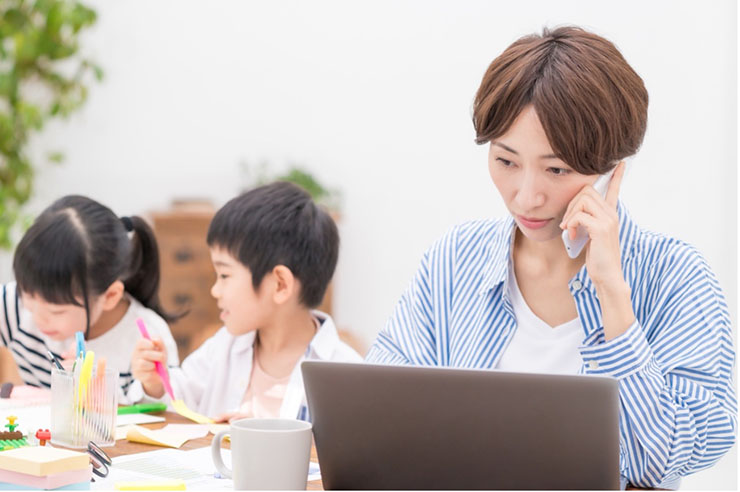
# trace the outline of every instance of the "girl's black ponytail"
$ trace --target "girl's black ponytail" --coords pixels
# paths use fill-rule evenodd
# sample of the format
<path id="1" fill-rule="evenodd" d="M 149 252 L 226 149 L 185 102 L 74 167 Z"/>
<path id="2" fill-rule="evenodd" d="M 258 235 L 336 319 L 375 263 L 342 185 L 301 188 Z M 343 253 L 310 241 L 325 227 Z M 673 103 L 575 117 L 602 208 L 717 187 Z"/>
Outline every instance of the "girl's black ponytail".
<path id="1" fill-rule="evenodd" d="M 181 317 L 165 312 L 159 302 L 158 293 L 160 278 L 158 247 L 153 232 L 143 219 L 136 217 L 119 219 L 109 208 L 87 197 L 71 195 L 60 198 L 40 214 L 23 237 L 15 251 L 13 267 L 18 289 L 26 294 L 39 295 L 48 302 L 59 304 L 75 304 L 85 308 L 87 315 L 87 326 L 79 328 L 89 332 L 89 296 L 102 294 L 116 280 L 123 280 L 126 292 L 170 322 Z"/>
<path id="2" fill-rule="evenodd" d="M 184 314 L 172 314 L 165 311 L 160 302 L 158 294 L 160 279 L 160 267 L 158 246 L 153 232 L 149 225 L 141 218 L 137 216 L 122 217 L 121 221 L 127 230 L 133 232 L 132 238 L 131 259 L 128 269 L 128 275 L 124 280 L 125 290 L 145 306 L 153 310 L 168 322 L 174 322 Z"/>

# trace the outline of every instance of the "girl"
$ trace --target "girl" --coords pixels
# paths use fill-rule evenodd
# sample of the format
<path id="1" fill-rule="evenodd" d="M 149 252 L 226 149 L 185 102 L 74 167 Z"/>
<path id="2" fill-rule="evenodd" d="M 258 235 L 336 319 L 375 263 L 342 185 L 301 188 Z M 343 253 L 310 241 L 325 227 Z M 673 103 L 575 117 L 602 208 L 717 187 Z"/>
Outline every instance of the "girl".
<path id="1" fill-rule="evenodd" d="M 642 80 L 610 41 L 578 28 L 565 27 L 518 39 L 489 65 L 475 98 L 473 118 L 478 144 L 489 144 L 488 172 L 511 215 L 503 219 L 474 221 L 457 226 L 429 249 L 412 283 L 366 358 L 373 362 L 503 369 L 509 371 L 608 375 L 620 381 L 620 470 L 623 480 L 640 487 L 677 488 L 681 476 L 709 467 L 731 448 L 735 439 L 737 405 L 731 377 L 735 354 L 728 308 L 715 276 L 699 252 L 684 242 L 639 228 L 618 198 L 626 158 L 637 152 L 646 131 L 648 95 Z M 566 230 L 572 240 L 581 227 L 591 239 L 577 258 L 569 258 L 562 236 Z M 604 197 L 593 188 L 598 175 L 614 173 Z"/>
<path id="2" fill-rule="evenodd" d="M 143 394 L 140 384 L 134 381 L 130 367 L 131 354 L 139 336 L 136 319 L 142 317 L 151 334 L 162 339 L 168 348 L 168 365 L 178 365 L 177 348 L 167 323 L 177 318 L 163 311 L 158 299 L 159 278 L 160 274 L 157 244 L 151 229 L 144 220 L 136 216 L 119 218 L 108 208 L 84 196 L 67 196 L 58 200 L 40 214 L 23 237 L 15 251 L 13 267 L 16 281 L 3 285 L 0 319 L 0 339 L 12 353 L 22 378 L 27 385 L 50 388 L 51 366 L 47 351 L 60 358 L 74 358 L 73 348 L 75 332 L 83 331 L 87 349 L 94 351 L 97 357 L 106 357 L 107 365 L 120 373 L 119 403 L 130 403 L 139 400 Z"/>

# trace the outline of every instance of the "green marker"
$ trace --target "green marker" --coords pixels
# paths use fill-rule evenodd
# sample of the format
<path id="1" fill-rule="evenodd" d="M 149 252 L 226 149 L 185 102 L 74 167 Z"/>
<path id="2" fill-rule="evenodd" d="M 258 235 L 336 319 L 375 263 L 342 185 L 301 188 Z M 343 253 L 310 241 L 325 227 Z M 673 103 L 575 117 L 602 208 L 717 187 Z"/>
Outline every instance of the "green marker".
<path id="1" fill-rule="evenodd" d="M 117 413 L 118 415 L 138 413 L 152 413 L 165 411 L 167 409 L 167 405 L 164 403 L 147 403 L 145 404 L 140 404 L 129 406 L 122 406 L 118 408 Z"/>

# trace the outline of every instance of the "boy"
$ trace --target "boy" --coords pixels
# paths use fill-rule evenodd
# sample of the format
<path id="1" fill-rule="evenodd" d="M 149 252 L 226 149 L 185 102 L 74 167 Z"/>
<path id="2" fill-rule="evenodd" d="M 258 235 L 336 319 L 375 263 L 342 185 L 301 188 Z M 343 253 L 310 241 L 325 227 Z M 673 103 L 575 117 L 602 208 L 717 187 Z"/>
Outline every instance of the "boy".
<path id="1" fill-rule="evenodd" d="M 300 363 L 306 359 L 360 362 L 362 357 L 339 339 L 331 316 L 313 309 L 319 305 L 336 266 L 339 240 L 336 226 L 329 215 L 317 207 L 308 194 L 296 185 L 278 182 L 254 189 L 231 200 L 218 211 L 210 224 L 207 239 L 217 277 L 210 293 L 217 299 L 224 326 L 186 359 L 181 367 L 169 370 L 175 398 L 182 399 L 193 410 L 221 421 L 237 417 L 272 417 L 308 419 Z M 167 354 L 161 341 L 140 339 L 137 344 L 132 359 L 133 376 L 141 382 L 146 395 L 153 398 L 165 397 L 163 385 L 155 369 L 155 361 L 166 363 Z"/>

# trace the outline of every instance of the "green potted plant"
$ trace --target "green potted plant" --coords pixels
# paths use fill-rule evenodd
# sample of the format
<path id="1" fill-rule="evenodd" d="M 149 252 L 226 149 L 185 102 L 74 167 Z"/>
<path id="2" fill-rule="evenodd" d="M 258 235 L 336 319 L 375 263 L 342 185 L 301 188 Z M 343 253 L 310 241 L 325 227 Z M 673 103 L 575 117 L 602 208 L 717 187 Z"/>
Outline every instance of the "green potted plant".
<path id="1" fill-rule="evenodd" d="M 311 196 L 316 203 L 326 208 L 337 221 L 341 207 L 341 192 L 336 189 L 327 187 L 319 182 L 310 171 L 308 171 L 303 165 L 292 163 L 288 165 L 288 169 L 283 173 L 275 173 L 271 171 L 268 162 L 263 162 L 254 168 L 245 162 L 241 163 L 242 172 L 248 185 L 247 188 L 258 186 L 275 181 L 287 181 L 298 185 L 305 189 Z"/>
<path id="2" fill-rule="evenodd" d="M 79 55 L 78 39 L 81 32 L 96 21 L 96 12 L 77 1 L 57 0 L 0 0 L 0 247 L 8 249 L 12 248 L 14 232 L 20 223 L 26 222 L 21 208 L 30 198 L 33 188 L 34 165 L 28 155 L 29 138 L 35 132 L 41 131 L 48 120 L 59 117 L 66 118 L 83 104 L 87 96 L 86 76 L 91 73 L 98 81 L 103 75 L 101 68 L 89 60 Z M 61 162 L 64 156 L 59 152 L 50 152 L 46 155 L 51 162 Z"/>

